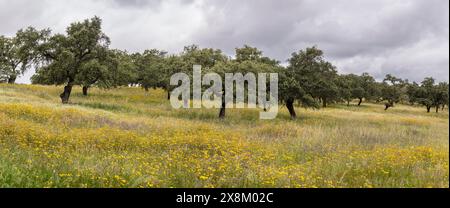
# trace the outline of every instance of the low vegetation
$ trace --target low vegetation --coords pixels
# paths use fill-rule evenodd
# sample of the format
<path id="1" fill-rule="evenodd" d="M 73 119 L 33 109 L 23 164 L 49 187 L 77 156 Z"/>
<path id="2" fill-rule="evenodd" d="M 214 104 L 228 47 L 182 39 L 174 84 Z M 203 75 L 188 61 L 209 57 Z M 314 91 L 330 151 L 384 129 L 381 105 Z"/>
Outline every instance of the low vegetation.
<path id="1" fill-rule="evenodd" d="M 204 48 L 194 45 L 186 46 L 179 54 L 171 54 L 155 48 L 135 53 L 110 48 L 111 39 L 102 31 L 102 21 L 98 16 L 70 24 L 64 33 L 55 34 L 49 29 L 38 30 L 32 27 L 20 30 L 12 37 L 0 36 L 0 124 L 0 187 L 449 187 L 449 151 L 448 84 L 428 77 L 418 84 L 389 74 L 377 80 L 369 74 L 339 74 L 337 68 L 325 58 L 324 52 L 315 46 L 294 51 L 286 63 L 265 56 L 261 50 L 247 45 L 236 49 L 233 58 L 218 49 Z M 278 97 L 280 112 L 274 120 L 259 120 L 259 109 L 225 109 L 227 102 L 224 98 L 237 96 L 236 90 L 214 92 L 221 100 L 216 109 L 174 109 L 170 104 L 170 93 L 176 86 L 169 85 L 171 76 L 176 73 L 183 73 L 189 78 L 193 77 L 193 65 L 201 65 L 203 72 L 220 74 L 223 79 L 227 73 L 242 74 L 275 73 L 279 76 Z M 16 78 L 35 67 L 36 72 L 31 79 L 33 85 L 15 85 Z M 275 106 L 263 100 L 257 100 L 266 111 Z M 240 85 L 249 89 L 248 80 Z M 271 93 L 273 89 L 266 89 L 271 99 Z"/>
<path id="2" fill-rule="evenodd" d="M 227 109 L 227 119 L 217 120 L 217 111 L 213 109 L 172 109 L 164 91 L 159 89 L 146 91 L 131 87 L 108 90 L 92 87 L 88 96 L 84 96 L 81 87 L 74 87 L 70 104 L 59 104 L 60 87 L 33 85 L 0 84 L 0 187 L 444 187 L 449 188 L 449 122 L 447 109 L 438 114 L 425 112 L 422 107 L 398 104 L 388 111 L 384 111 L 383 105 L 365 102 L 358 106 L 359 99 L 351 100 L 350 104 L 331 104 L 322 110 L 304 109 L 294 104 L 298 119 L 292 120 L 286 107 L 280 107 L 278 118 L 273 120 L 259 120 L 257 109 Z"/>

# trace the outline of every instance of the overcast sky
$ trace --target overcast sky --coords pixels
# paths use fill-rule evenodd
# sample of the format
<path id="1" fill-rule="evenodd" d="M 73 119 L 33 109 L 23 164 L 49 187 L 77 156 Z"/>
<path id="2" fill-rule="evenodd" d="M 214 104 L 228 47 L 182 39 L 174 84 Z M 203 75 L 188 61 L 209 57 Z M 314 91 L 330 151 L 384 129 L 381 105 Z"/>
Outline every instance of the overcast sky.
<path id="1" fill-rule="evenodd" d="M 78 21 L 97 15 L 103 19 L 103 29 L 112 41 L 111 47 L 137 52 L 153 48 L 163 49 L 171 53 L 180 52 L 185 45 L 197 44 L 203 47 L 219 48 L 229 55 L 233 55 L 235 48 L 247 44 L 263 50 L 264 54 L 284 62 L 289 58 L 291 53 L 310 46 L 316 45 L 325 52 L 326 58 L 336 65 L 340 73 L 356 73 L 369 72 L 379 80 L 387 73 L 415 81 L 421 81 L 423 77 L 432 76 L 441 81 L 449 81 L 449 0 L 255 0 L 230 1 L 222 0 L 191 0 L 80 0 L 0 0 L 0 34 L 9 36 L 14 34 L 18 29 L 33 25 L 39 29 L 50 28 L 56 33 L 62 33 L 71 22 Z M 28 83 L 31 72 L 17 80 L 22 83 Z"/>

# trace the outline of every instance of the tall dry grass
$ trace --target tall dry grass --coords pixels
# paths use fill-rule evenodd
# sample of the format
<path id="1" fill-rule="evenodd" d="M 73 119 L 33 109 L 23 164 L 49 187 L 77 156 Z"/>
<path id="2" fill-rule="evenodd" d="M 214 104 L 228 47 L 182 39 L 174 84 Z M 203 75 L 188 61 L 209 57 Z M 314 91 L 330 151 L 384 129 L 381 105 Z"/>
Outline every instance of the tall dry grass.
<path id="1" fill-rule="evenodd" d="M 364 103 L 362 107 L 337 105 L 322 110 L 306 110 L 298 107 L 299 120 L 290 120 L 286 109 L 282 108 L 276 120 L 258 120 L 258 110 L 246 109 L 228 110 L 226 120 L 217 119 L 218 109 L 172 109 L 162 90 L 153 90 L 147 93 L 137 88 L 125 88 L 109 90 L 91 89 L 89 97 L 82 96 L 80 88 L 75 88 L 69 105 L 61 105 L 58 95 L 62 87 L 0 84 L 0 187 L 449 187 L 449 124 L 448 111 L 437 114 L 427 113 L 423 108 L 400 105 L 385 112 L 382 105 Z"/>

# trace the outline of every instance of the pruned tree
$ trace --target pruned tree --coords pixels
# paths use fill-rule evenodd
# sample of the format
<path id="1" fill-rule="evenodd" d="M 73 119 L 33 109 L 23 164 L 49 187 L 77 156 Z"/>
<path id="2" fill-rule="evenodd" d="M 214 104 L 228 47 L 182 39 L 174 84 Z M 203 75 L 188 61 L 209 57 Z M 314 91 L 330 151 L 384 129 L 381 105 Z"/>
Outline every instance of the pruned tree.
<path id="1" fill-rule="evenodd" d="M 406 93 L 408 97 L 409 104 L 412 105 L 419 104 L 419 96 L 421 88 L 421 87 L 418 83 L 414 82 L 412 83 L 408 83 L 406 91 Z"/>
<path id="2" fill-rule="evenodd" d="M 322 51 L 315 47 L 311 47 L 292 54 L 292 56 L 289 60 L 289 64 L 285 71 L 280 74 L 280 97 L 285 103 L 292 118 L 296 117 L 294 102 L 297 101 L 305 108 L 319 108 L 319 100 L 322 101 L 322 106 L 326 107 L 327 103 L 338 99 L 338 88 L 336 84 L 337 74 L 334 66 L 330 63 L 324 60 Z"/>
<path id="3" fill-rule="evenodd" d="M 82 86 L 82 91 L 84 96 L 88 96 L 88 90 L 93 86 L 106 89 L 119 87 L 120 86 L 128 86 L 132 81 L 136 79 L 136 70 L 131 58 L 126 52 L 118 50 L 104 50 L 102 55 L 99 56 L 99 58 L 91 60 L 85 64 L 83 64 L 79 74 L 76 80 L 80 80 L 78 84 Z"/>
<path id="4" fill-rule="evenodd" d="M 151 88 L 155 88 L 160 87 L 165 88 L 166 84 L 167 83 L 163 83 L 168 80 L 165 76 L 167 76 L 165 71 L 167 67 L 165 57 L 167 53 L 163 51 L 160 51 L 156 49 L 148 50 L 144 51 L 144 53 L 140 54 L 138 53 L 133 55 L 135 62 L 137 73 L 137 79 L 136 83 L 140 84 L 143 89 L 147 91 Z"/>
<path id="5" fill-rule="evenodd" d="M 294 72 L 293 75 L 297 82 L 301 84 L 302 89 L 311 97 L 317 101 L 321 101 L 323 107 L 327 107 L 328 103 L 339 100 L 339 90 L 336 84 L 337 80 L 337 72 L 334 66 L 330 63 L 324 60 L 322 51 L 316 47 L 312 47 L 292 54 L 292 56 L 289 60 L 289 65 L 286 70 Z"/>
<path id="6" fill-rule="evenodd" d="M 437 86 L 438 95 L 439 99 L 438 98 L 438 103 L 441 107 L 442 110 L 446 109 L 445 108 L 445 106 L 449 106 L 449 84 L 446 82 L 440 82 Z M 436 112 L 438 112 L 438 110 L 440 109 L 436 108 Z"/>
<path id="7" fill-rule="evenodd" d="M 285 104 L 289 112 L 291 119 L 295 119 L 297 116 L 294 105 L 295 101 L 299 102 L 303 107 L 308 108 L 319 108 L 319 103 L 309 94 L 303 89 L 302 84 L 295 78 L 297 74 L 298 75 L 296 71 L 289 68 L 282 71 L 279 75 L 279 98 L 280 102 Z"/>
<path id="8" fill-rule="evenodd" d="M 49 33 L 49 30 L 37 30 L 33 27 L 29 27 L 24 30 L 22 29 L 18 31 L 14 37 L 10 37 L 0 36 L 0 81 L 7 82 L 11 84 L 15 83 L 17 77 L 25 73 L 37 60 L 38 55 L 37 52 L 37 48 Z"/>
<path id="9" fill-rule="evenodd" d="M 219 74 L 223 79 L 226 73 L 236 74 L 240 72 L 244 77 L 249 73 L 253 74 L 257 80 L 258 73 L 264 73 L 268 74 L 271 73 L 275 73 L 279 71 L 281 67 L 277 66 L 270 65 L 262 62 L 248 60 L 241 62 L 234 60 L 228 60 L 230 61 L 219 62 L 213 67 L 209 69 L 205 69 L 206 72 L 211 72 Z M 233 84 L 233 98 L 235 100 L 238 87 L 239 85 L 239 89 L 243 89 L 244 98 L 247 104 L 249 104 L 249 90 L 253 89 L 253 90 L 257 91 L 249 86 L 247 80 L 242 83 L 237 82 Z M 222 92 L 217 92 L 215 93 L 221 96 L 221 107 L 219 113 L 219 118 L 224 118 L 226 114 L 226 104 L 225 98 L 227 95 L 225 90 L 225 80 L 222 80 L 222 89 L 224 89 Z M 270 87 L 266 87 L 266 99 L 269 98 Z M 266 86 L 269 86 L 269 82 L 266 78 Z M 271 106 L 265 106 L 265 110 Z M 254 103 L 255 105 L 260 103 Z"/>
<path id="10" fill-rule="evenodd" d="M 112 73 L 109 73 L 109 79 L 113 87 L 124 86 L 128 86 L 136 81 L 139 76 L 137 72 L 137 67 L 132 56 L 125 51 L 117 50 L 109 50 L 110 57 L 109 66 L 112 70 L 113 68 Z M 104 64 L 108 64 L 108 62 Z"/>
<path id="11" fill-rule="evenodd" d="M 358 106 L 360 106 L 363 101 L 363 99 L 368 100 L 373 100 L 379 97 L 380 91 L 377 87 L 376 81 L 375 80 L 371 75 L 367 73 L 363 73 L 362 75 L 358 77 L 358 84 L 356 92 L 354 92 L 355 97 L 359 100 L 358 102 Z"/>
<path id="12" fill-rule="evenodd" d="M 408 94 L 413 102 L 417 103 L 426 107 L 428 113 L 430 114 L 431 108 L 435 108 L 436 113 L 438 113 L 440 108 L 441 107 L 448 104 L 448 84 L 444 82 L 444 83 L 435 84 L 435 80 L 431 77 L 427 77 L 422 81 L 420 86 L 416 84 L 408 86 Z"/>
<path id="13" fill-rule="evenodd" d="M 266 74 L 279 72 L 282 68 L 279 64 L 279 62 L 263 56 L 263 52 L 256 48 L 245 45 L 244 48 L 236 48 L 235 59 L 230 59 L 227 57 L 219 50 L 208 49 L 211 59 L 215 59 L 214 65 L 208 65 L 203 69 L 207 73 L 211 72 L 219 74 L 223 79 L 226 73 L 236 74 L 240 73 L 245 77 L 249 72 L 257 77 L 258 73 L 266 73 Z M 233 87 L 233 99 L 236 99 L 236 93 L 244 93 L 244 102 L 249 104 L 249 91 L 252 90 L 245 79 L 243 83 L 234 82 Z M 222 80 L 222 92 L 215 92 L 215 94 L 221 97 L 221 106 L 219 112 L 219 118 L 223 119 L 226 115 L 226 97 L 231 95 L 226 94 L 226 85 L 225 80 Z M 266 79 L 266 100 L 270 98 L 270 87 L 269 80 Z M 265 111 L 270 107 L 267 103 L 263 103 Z M 238 86 L 245 91 L 243 92 L 237 92 Z M 201 63 L 200 61 L 195 63 Z M 258 102 L 253 104 L 259 104 Z"/>
<path id="14" fill-rule="evenodd" d="M 385 104 L 385 110 L 387 110 L 392 107 L 394 107 L 394 105 L 400 101 L 402 94 L 402 89 L 405 83 L 403 80 L 396 77 L 390 74 L 387 74 L 383 81 L 381 85 L 381 100 L 387 101 Z"/>
<path id="15" fill-rule="evenodd" d="M 41 61 L 42 66 L 37 71 L 33 81 L 44 81 L 48 84 L 65 85 L 63 93 L 60 96 L 62 103 L 68 103 L 73 86 L 87 81 L 85 75 L 101 73 L 108 68 L 100 64 L 107 54 L 108 47 L 110 43 L 109 38 L 102 32 L 101 25 L 101 19 L 96 17 L 82 21 L 73 23 L 66 29 L 66 35 L 58 34 L 52 36 L 44 43 L 39 46 L 39 53 L 42 58 Z M 95 72 L 90 73 L 91 70 Z"/>
<path id="16" fill-rule="evenodd" d="M 192 73 L 192 64 L 189 69 L 189 63 L 185 62 L 180 56 L 175 55 L 171 55 L 165 58 L 165 64 L 164 68 L 161 69 L 163 72 L 160 77 L 161 81 L 160 79 L 159 87 L 163 89 L 167 92 L 167 99 L 170 100 L 170 94 L 171 90 L 175 87 L 170 85 L 170 79 L 172 75 L 181 72 L 183 72 L 189 75 L 193 74 Z"/>
<path id="17" fill-rule="evenodd" d="M 339 75 L 339 76 L 336 83 L 339 89 L 339 95 L 341 99 L 347 103 L 347 106 L 350 106 L 350 102 L 354 99 L 355 95 L 354 96 L 355 88 L 355 81 L 354 76 L 348 75 Z"/>
<path id="18" fill-rule="evenodd" d="M 340 98 L 347 102 L 348 106 L 353 99 L 358 99 L 358 106 L 360 106 L 364 99 L 368 100 L 372 99 L 377 96 L 378 93 L 376 89 L 376 84 L 374 78 L 367 74 L 368 73 L 364 73 L 360 76 L 353 74 L 339 75 L 339 78 L 337 79 L 337 83 L 340 94 L 339 93 Z"/>

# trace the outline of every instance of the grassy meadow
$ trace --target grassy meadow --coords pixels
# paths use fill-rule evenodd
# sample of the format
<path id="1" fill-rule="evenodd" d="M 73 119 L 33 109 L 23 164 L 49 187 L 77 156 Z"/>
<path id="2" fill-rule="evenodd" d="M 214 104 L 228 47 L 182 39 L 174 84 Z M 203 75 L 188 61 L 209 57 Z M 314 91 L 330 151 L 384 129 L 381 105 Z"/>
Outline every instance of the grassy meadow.
<path id="1" fill-rule="evenodd" d="M 89 96 L 83 97 L 80 88 L 73 88 L 70 105 L 61 105 L 59 97 L 63 87 L 27 85 L 14 85 L 0 84 L 0 187 L 232 187 L 449 187 L 449 119 L 448 110 L 438 113 L 426 113 L 425 108 L 399 105 L 384 112 L 384 105 L 364 103 L 360 106 L 332 105 L 328 108 L 317 110 L 297 108 L 298 120 L 291 120 L 286 108 L 281 108 L 277 120 L 259 120 L 259 109 L 227 109 L 227 117 L 223 120 L 217 119 L 218 109 L 172 109 L 163 90 L 151 90 L 147 92 L 139 88 L 123 88 L 111 90 L 91 89 Z"/>

